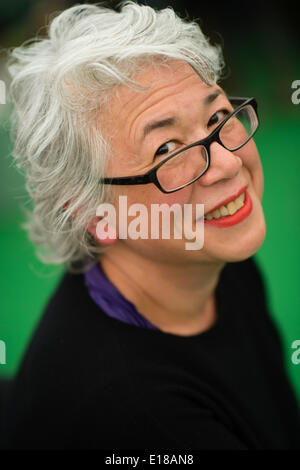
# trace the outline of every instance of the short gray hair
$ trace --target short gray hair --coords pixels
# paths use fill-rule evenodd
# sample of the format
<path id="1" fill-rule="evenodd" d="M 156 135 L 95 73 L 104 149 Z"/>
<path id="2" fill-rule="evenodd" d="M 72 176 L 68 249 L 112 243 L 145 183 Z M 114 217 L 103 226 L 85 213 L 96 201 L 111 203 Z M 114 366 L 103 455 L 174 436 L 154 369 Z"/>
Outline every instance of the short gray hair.
<path id="1" fill-rule="evenodd" d="M 49 24 L 47 37 L 39 37 L 25 43 L 11 52 L 8 67 L 12 79 L 10 93 L 14 106 L 12 121 L 15 144 L 13 153 L 18 165 L 26 173 L 26 187 L 32 199 L 33 209 L 27 212 L 28 219 L 24 225 L 32 241 L 39 247 L 38 254 L 41 260 L 47 263 L 65 263 L 69 271 L 82 271 L 103 252 L 104 247 L 97 243 L 86 229 L 87 224 L 96 214 L 96 207 L 110 198 L 112 193 L 110 187 L 98 183 L 103 176 L 110 150 L 109 143 L 101 129 L 101 112 L 114 88 L 122 84 L 142 92 L 133 79 L 141 60 L 149 62 L 159 58 L 164 61 L 175 59 L 187 61 L 207 84 L 212 85 L 220 79 L 224 64 L 220 46 L 212 46 L 196 22 L 182 19 L 170 8 L 159 10 L 129 1 L 120 3 L 118 12 L 100 5 L 81 4 L 67 9 L 54 18 Z"/>

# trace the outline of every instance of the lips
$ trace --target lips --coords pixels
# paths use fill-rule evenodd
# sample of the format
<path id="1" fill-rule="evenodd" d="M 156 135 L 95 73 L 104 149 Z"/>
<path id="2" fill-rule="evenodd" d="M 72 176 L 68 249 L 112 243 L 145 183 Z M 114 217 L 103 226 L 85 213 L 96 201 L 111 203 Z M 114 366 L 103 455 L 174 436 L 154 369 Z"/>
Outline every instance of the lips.
<path id="1" fill-rule="evenodd" d="M 245 191 L 245 196 L 244 205 L 232 215 L 224 216 L 226 217 L 215 218 L 208 220 L 204 219 L 204 222 L 207 228 L 209 226 L 217 228 L 225 228 L 230 227 L 236 225 L 240 223 L 244 220 L 250 215 L 252 211 L 253 205 L 251 197 L 247 191 Z"/>
<path id="2" fill-rule="evenodd" d="M 210 213 L 224 205 L 225 205 L 234 200 L 242 194 L 247 189 L 248 185 L 246 185 L 243 187 L 234 194 L 231 196 L 225 199 L 217 205 L 213 207 L 213 208 L 206 212 L 205 212 L 204 216 L 205 216 Z"/>

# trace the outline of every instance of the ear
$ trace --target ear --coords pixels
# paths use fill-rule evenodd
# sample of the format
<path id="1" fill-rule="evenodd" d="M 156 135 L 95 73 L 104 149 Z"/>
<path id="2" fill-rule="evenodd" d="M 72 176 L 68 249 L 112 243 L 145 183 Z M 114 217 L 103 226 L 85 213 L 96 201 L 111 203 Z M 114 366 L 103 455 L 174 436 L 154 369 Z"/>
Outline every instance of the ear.
<path id="1" fill-rule="evenodd" d="M 93 235 L 94 238 L 103 244 L 109 245 L 115 243 L 118 239 L 117 235 L 116 230 L 110 227 L 106 219 L 100 216 L 95 216 L 88 224 L 86 227 L 86 230 Z M 69 205 L 70 201 L 68 201 L 62 206 L 65 211 Z M 72 217 L 76 217 L 76 211 L 72 213 Z"/>
<path id="2" fill-rule="evenodd" d="M 65 203 L 64 202 L 63 209 L 64 210 L 66 210 L 70 204 L 70 200 L 68 201 Z M 71 217 L 76 217 L 78 210 L 78 209 L 74 211 L 73 211 L 71 215 L 73 216 Z"/>
<path id="3" fill-rule="evenodd" d="M 110 245 L 114 243 L 118 240 L 118 236 L 115 228 L 111 227 L 108 223 L 106 219 L 102 217 L 94 217 L 89 223 L 86 227 L 87 231 L 92 234 L 95 239 L 101 243 L 106 245 Z"/>

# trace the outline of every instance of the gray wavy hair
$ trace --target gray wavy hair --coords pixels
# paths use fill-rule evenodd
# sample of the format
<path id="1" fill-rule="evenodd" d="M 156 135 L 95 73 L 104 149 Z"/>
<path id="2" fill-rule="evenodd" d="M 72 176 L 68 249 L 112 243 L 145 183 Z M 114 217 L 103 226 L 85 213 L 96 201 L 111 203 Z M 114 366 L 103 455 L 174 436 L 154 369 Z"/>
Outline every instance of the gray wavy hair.
<path id="1" fill-rule="evenodd" d="M 12 126 L 15 143 L 13 153 L 18 167 L 24 170 L 26 177 L 26 187 L 32 200 L 33 209 L 27 211 L 27 220 L 23 225 L 36 245 L 39 258 L 46 263 L 64 263 L 69 271 L 84 271 L 106 249 L 91 236 L 85 227 L 96 214 L 96 206 L 111 199 L 112 191 L 110 186 L 99 184 L 99 180 L 104 174 L 107 160 L 110 155 L 109 140 L 101 130 L 101 112 L 107 104 L 110 93 L 119 85 L 125 85 L 139 92 L 144 91 L 133 79 L 141 61 L 151 63 L 158 59 L 165 61 L 176 59 L 187 61 L 207 84 L 212 85 L 220 79 L 224 64 L 220 46 L 211 45 L 196 22 L 181 19 L 170 7 L 157 11 L 153 8 L 127 1 L 120 3 L 118 12 L 100 5 L 81 4 L 67 9 L 54 18 L 49 24 L 47 37 L 35 38 L 12 50 L 9 58 L 8 69 L 11 76 L 10 95 L 13 103 Z"/>

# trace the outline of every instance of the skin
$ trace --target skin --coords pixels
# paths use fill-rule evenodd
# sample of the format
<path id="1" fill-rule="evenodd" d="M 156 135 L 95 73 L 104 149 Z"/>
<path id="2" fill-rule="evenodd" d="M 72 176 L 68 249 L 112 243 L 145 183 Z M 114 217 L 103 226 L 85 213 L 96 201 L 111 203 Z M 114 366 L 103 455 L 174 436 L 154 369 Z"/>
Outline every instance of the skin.
<path id="1" fill-rule="evenodd" d="M 101 265 L 107 276 L 128 300 L 134 303 L 141 314 L 163 331 L 178 335 L 187 336 L 198 334 L 210 328 L 217 321 L 215 291 L 221 271 L 227 262 L 241 261 L 253 255 L 261 246 L 265 238 L 265 221 L 261 203 L 263 192 L 263 174 L 259 154 L 252 138 L 244 147 L 237 151 L 230 152 L 215 142 L 210 146 L 211 162 L 209 170 L 195 183 L 172 194 L 164 194 L 153 184 L 130 186 L 115 186 L 115 207 L 118 208 L 118 195 L 127 195 L 128 204 L 141 203 L 147 206 L 149 214 L 151 203 L 166 204 L 204 203 L 205 213 L 246 185 L 253 204 L 252 212 L 245 220 L 231 227 L 220 227 L 205 225 L 204 246 L 201 250 L 192 251 L 184 250 L 186 239 L 132 240 L 114 239 L 107 251 L 101 258 Z M 168 67 L 160 65 L 144 67 L 135 78 L 140 84 L 153 86 L 148 92 L 139 93 L 124 86 L 119 86 L 118 93 L 110 98 L 109 108 L 101 118 L 101 125 L 109 139 L 112 149 L 112 156 L 107 167 L 107 176 L 125 176 L 145 173 L 153 162 L 153 156 L 158 148 L 166 142 L 172 141 L 170 148 L 172 152 L 181 146 L 188 145 L 209 135 L 215 127 L 207 127 L 212 115 L 224 108 L 231 112 L 232 108 L 223 90 L 217 85 L 207 86 L 187 63 L 173 60 Z M 146 124 L 154 119 L 161 119 L 172 115 L 178 118 L 178 125 L 154 130 L 145 139 L 141 139 L 142 130 Z M 217 90 L 223 91 L 208 107 L 203 106 L 203 98 Z M 96 217 L 87 228 L 97 238 L 95 227 L 98 220 Z M 225 116 L 220 112 L 215 118 L 218 124 Z"/>

